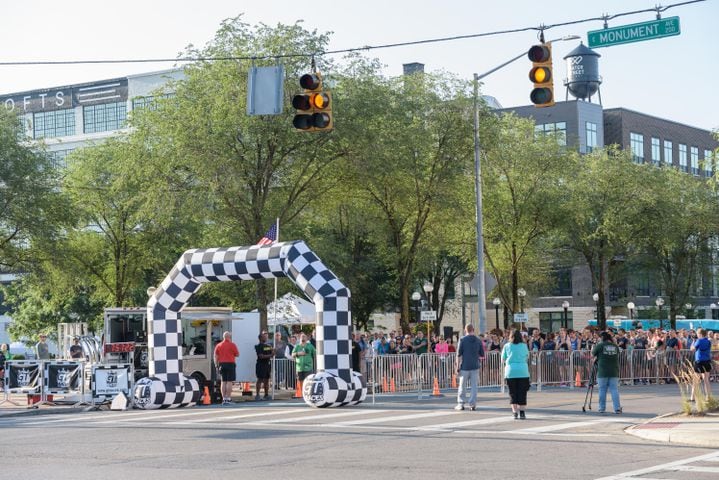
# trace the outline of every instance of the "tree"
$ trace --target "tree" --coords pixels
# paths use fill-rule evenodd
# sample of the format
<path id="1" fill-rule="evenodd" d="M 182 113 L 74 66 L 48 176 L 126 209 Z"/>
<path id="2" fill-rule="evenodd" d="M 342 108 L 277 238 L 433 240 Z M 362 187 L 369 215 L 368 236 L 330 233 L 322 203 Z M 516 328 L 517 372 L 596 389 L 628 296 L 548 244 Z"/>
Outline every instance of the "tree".
<path id="1" fill-rule="evenodd" d="M 382 78 L 376 64 L 357 60 L 351 64 L 338 89 L 338 97 L 347 101 L 336 121 L 344 121 L 351 127 L 342 133 L 342 140 L 349 152 L 352 195 L 357 195 L 368 205 L 383 238 L 387 257 L 391 259 L 401 302 L 401 328 L 408 332 L 410 312 L 409 297 L 414 277 L 417 256 L 424 236 L 433 221 L 442 222 L 437 216 L 440 206 L 451 198 L 454 183 L 466 177 L 471 165 L 471 125 L 468 114 L 471 110 L 466 85 L 443 75 L 418 74 L 394 79 Z"/>
<path id="2" fill-rule="evenodd" d="M 488 265 L 497 282 L 496 293 L 512 313 L 519 311 L 519 300 L 517 294 L 518 288 L 532 289 L 546 282 L 550 266 L 546 260 L 553 248 L 549 239 L 559 220 L 556 207 L 560 194 L 561 180 L 567 164 L 567 153 L 555 136 L 535 134 L 533 121 L 504 114 L 497 122 L 497 128 L 484 138 L 485 152 L 482 168 L 483 192 L 483 210 L 485 239 L 484 250 Z"/>

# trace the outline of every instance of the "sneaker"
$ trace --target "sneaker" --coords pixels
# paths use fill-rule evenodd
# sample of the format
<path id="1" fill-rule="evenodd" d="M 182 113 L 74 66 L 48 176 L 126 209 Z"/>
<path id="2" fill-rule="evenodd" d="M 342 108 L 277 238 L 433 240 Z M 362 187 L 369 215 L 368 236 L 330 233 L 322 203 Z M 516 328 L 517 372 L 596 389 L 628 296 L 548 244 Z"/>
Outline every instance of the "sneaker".
<path id="1" fill-rule="evenodd" d="M 469 411 L 474 411 L 476 410 L 476 406 L 474 405 L 470 405 L 469 409 L 471 410 Z"/>
<path id="2" fill-rule="evenodd" d="M 519 418 L 522 419 L 526 419 L 525 411 L 520 411 L 519 414 Z"/>
<path id="3" fill-rule="evenodd" d="M 261 397 L 260 395 L 256 395 L 254 399 L 256 401 L 261 401 Z"/>
<path id="4" fill-rule="evenodd" d="M 463 411 L 465 408 L 463 404 L 459 404 L 454 407 L 454 410 L 461 411 Z"/>
<path id="5" fill-rule="evenodd" d="M 615 410 L 615 412 L 613 413 L 618 414 L 622 414 L 623 411 L 621 407 L 619 409 Z"/>
<path id="6" fill-rule="evenodd" d="M 605 413 L 605 410 L 597 410 L 597 414 L 598 413 L 602 414 Z"/>
<path id="7" fill-rule="evenodd" d="M 513 416 L 516 421 L 518 418 L 518 412 L 513 412 Z"/>
<path id="8" fill-rule="evenodd" d="M 271 397 L 269 395 L 265 395 L 263 398 L 263 400 L 267 401 L 270 400 Z"/>

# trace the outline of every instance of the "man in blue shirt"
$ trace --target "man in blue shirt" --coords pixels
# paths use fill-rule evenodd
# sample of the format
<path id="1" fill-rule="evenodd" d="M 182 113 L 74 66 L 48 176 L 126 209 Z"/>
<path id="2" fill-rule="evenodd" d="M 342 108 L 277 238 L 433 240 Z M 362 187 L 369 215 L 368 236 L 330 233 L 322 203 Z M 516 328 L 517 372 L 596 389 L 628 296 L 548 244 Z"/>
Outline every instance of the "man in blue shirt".
<path id="1" fill-rule="evenodd" d="M 460 339 L 457 354 L 457 362 L 456 367 L 459 374 L 459 384 L 456 410 L 464 410 L 465 396 L 468 381 L 471 385 L 469 401 L 469 407 L 473 412 L 476 408 L 476 404 L 479 374 L 480 361 L 480 357 L 484 356 L 484 350 L 481 340 L 475 335 L 473 325 L 469 324 L 465 327 L 465 336 Z"/>

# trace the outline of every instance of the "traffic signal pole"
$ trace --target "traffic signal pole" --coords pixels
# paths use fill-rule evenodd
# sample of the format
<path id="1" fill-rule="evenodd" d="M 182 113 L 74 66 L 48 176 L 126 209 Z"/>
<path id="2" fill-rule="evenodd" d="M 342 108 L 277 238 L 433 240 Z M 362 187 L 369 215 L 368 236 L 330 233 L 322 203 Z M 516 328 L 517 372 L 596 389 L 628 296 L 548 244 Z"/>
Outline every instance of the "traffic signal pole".
<path id="1" fill-rule="evenodd" d="M 482 74 L 474 74 L 473 91 L 474 127 L 474 157 L 475 179 L 476 209 L 476 250 L 478 266 L 477 270 L 478 318 L 477 332 L 487 332 L 487 327 L 485 268 L 483 251 L 484 249 L 482 203 L 481 178 L 481 164 L 480 160 L 481 150 L 481 145 L 479 133 L 479 84 L 480 80 L 527 55 L 526 50 L 520 54 Z M 579 39 L 578 35 L 570 35 L 549 41 L 561 41 Z"/>

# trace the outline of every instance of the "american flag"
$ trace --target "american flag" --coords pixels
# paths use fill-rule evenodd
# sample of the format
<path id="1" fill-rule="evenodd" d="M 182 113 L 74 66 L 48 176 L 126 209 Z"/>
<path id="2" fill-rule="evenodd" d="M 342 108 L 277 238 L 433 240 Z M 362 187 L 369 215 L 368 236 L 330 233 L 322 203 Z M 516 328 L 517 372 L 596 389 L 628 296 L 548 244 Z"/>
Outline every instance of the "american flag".
<path id="1" fill-rule="evenodd" d="M 261 238 L 257 244 L 258 246 L 270 245 L 275 242 L 276 242 L 277 238 L 277 224 L 273 223 L 272 225 L 262 238 Z"/>

